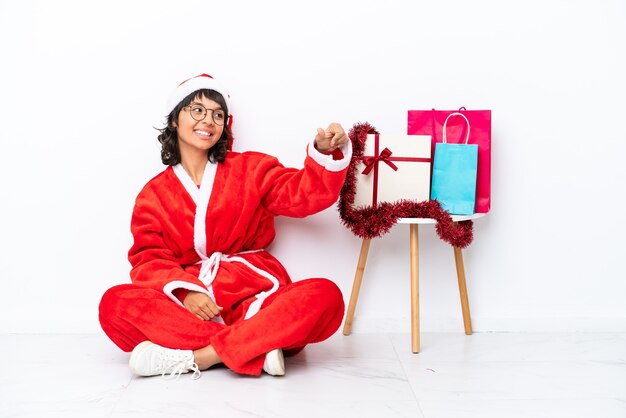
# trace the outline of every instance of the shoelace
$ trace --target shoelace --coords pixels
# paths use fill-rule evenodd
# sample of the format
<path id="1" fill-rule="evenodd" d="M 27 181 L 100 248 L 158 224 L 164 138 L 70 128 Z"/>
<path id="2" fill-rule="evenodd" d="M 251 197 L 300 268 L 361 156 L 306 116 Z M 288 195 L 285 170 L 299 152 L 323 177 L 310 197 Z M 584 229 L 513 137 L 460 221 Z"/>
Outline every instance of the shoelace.
<path id="1" fill-rule="evenodd" d="M 179 378 L 181 374 L 187 371 L 193 371 L 192 379 L 195 380 L 200 379 L 201 373 L 197 365 L 194 361 L 191 366 L 187 366 L 187 361 L 176 356 L 172 355 L 162 354 L 160 358 L 161 363 L 161 367 L 163 370 L 162 377 L 168 380 L 175 378 Z"/>

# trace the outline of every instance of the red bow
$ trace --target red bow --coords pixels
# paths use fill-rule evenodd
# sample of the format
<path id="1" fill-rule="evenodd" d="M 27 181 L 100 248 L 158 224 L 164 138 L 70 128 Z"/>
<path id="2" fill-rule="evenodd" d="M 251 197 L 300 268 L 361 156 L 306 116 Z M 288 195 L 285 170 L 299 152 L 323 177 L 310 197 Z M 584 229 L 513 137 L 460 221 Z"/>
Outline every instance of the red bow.
<path id="1" fill-rule="evenodd" d="M 374 167 L 379 161 L 383 161 L 395 171 L 399 168 L 388 159 L 393 153 L 386 147 L 378 156 L 370 157 L 372 156 L 362 157 L 362 159 L 366 167 L 362 172 L 363 175 L 368 175 Z"/>

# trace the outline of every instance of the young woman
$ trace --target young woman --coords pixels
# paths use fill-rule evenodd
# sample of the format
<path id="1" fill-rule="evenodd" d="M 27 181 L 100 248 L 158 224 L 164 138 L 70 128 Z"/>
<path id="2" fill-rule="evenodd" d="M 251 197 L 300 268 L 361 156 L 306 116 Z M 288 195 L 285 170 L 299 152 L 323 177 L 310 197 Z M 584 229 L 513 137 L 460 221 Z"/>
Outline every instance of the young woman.
<path id="1" fill-rule="evenodd" d="M 326 130 L 318 129 L 308 148 L 303 169 L 285 168 L 276 158 L 262 153 L 230 151 L 232 140 L 227 92 L 211 77 L 203 73 L 180 84 L 169 97 L 167 124 L 159 136 L 162 160 L 168 167 L 147 183 L 137 197 L 131 223 L 134 244 L 129 252 L 132 284 L 117 285 L 105 293 L 100 304 L 100 324 L 109 338 L 124 351 L 131 352 L 129 366 L 135 374 L 146 376 L 194 372 L 194 377 L 215 364 L 222 363 L 239 374 L 260 375 L 262 370 L 272 375 L 283 375 L 285 371 L 283 354 L 292 355 L 302 350 L 305 345 L 327 339 L 338 329 L 343 317 L 344 306 L 341 292 L 333 282 L 319 278 L 292 282 L 284 266 L 265 249 L 275 238 L 274 216 L 305 217 L 331 206 L 338 198 L 351 156 L 351 144 L 341 125 L 332 122 Z"/>

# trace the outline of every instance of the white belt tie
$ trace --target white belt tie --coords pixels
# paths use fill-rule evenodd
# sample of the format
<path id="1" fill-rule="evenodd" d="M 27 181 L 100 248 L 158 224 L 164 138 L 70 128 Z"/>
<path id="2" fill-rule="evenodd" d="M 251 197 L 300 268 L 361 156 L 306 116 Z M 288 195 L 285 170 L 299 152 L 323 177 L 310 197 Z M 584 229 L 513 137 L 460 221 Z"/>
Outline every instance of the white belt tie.
<path id="1" fill-rule="evenodd" d="M 228 262 L 238 262 L 245 265 L 256 273 L 269 280 L 274 285 L 270 290 L 261 292 L 256 295 L 256 299 L 249 307 L 245 315 L 244 319 L 248 319 L 255 315 L 260 309 L 265 299 L 278 290 L 279 284 L 278 279 L 266 271 L 255 266 L 239 255 L 254 253 L 263 250 L 254 250 L 237 253 L 229 256 L 220 252 L 213 252 L 210 257 L 202 259 L 199 263 L 201 263 L 201 267 L 198 278 L 207 288 L 213 300 L 217 303 L 212 288 L 212 284 L 218 272 L 221 261 Z"/>

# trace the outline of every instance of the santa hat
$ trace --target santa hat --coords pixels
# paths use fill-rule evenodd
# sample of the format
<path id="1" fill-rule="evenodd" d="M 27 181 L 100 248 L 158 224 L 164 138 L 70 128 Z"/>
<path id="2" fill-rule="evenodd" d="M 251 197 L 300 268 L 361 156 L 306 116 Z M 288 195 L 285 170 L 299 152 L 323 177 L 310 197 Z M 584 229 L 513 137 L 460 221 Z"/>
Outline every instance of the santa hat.
<path id="1" fill-rule="evenodd" d="M 168 114 L 186 97 L 197 90 L 208 89 L 216 91 L 224 97 L 229 113 L 231 112 L 231 107 L 229 102 L 230 96 L 220 84 L 213 79 L 213 77 L 207 74 L 201 74 L 186 80 L 179 84 L 171 93 L 167 101 L 166 108 L 166 114 Z"/>

